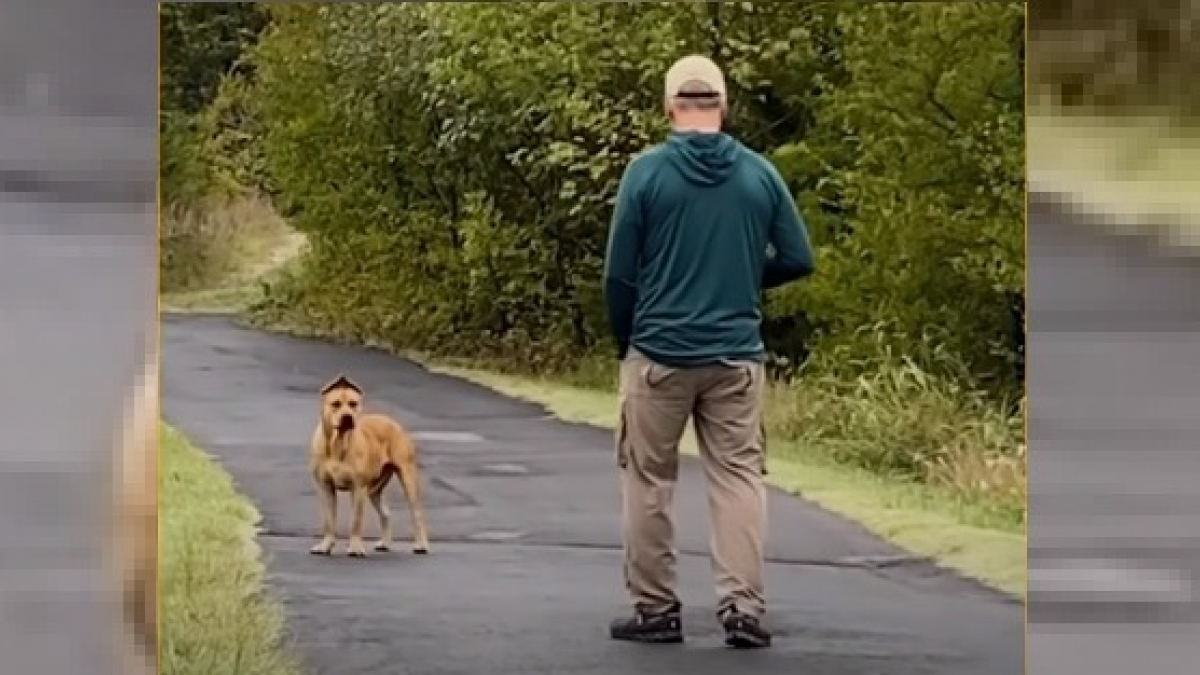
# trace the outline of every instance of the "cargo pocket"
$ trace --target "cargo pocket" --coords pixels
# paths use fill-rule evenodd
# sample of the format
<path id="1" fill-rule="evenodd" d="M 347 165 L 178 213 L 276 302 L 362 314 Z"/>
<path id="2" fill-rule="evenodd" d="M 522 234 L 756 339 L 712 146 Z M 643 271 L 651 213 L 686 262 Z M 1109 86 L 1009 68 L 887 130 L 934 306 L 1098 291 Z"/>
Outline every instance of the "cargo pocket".
<path id="1" fill-rule="evenodd" d="M 768 476 L 767 459 L 768 446 L 765 421 L 765 403 L 762 398 L 764 394 L 761 387 L 764 381 L 760 381 L 764 374 L 760 364 L 754 363 L 742 363 L 745 375 L 745 386 L 742 392 L 743 396 L 754 396 L 756 400 L 752 402 L 754 413 L 758 420 L 756 441 L 760 451 L 759 458 L 761 475 Z"/>
<path id="2" fill-rule="evenodd" d="M 742 368 L 745 378 L 745 383 L 741 393 L 744 395 L 752 393 L 754 391 L 756 382 L 755 371 L 755 366 L 752 364 L 742 364 Z"/>
<path id="3" fill-rule="evenodd" d="M 642 373 L 642 382 L 648 389 L 657 389 L 669 380 L 677 373 L 677 369 L 660 364 L 656 362 L 647 362 L 643 368 Z"/>
<path id="4" fill-rule="evenodd" d="M 614 454 L 617 465 L 619 469 L 625 469 L 628 463 L 628 453 L 629 445 L 628 438 L 629 434 L 626 408 L 627 404 L 622 400 L 620 407 L 619 416 L 614 436 Z"/>
<path id="5" fill-rule="evenodd" d="M 767 437 L 765 427 L 765 420 L 760 420 L 758 434 L 759 432 L 759 436 L 761 471 L 761 475 L 765 476 L 768 475 L 767 460 Z"/>

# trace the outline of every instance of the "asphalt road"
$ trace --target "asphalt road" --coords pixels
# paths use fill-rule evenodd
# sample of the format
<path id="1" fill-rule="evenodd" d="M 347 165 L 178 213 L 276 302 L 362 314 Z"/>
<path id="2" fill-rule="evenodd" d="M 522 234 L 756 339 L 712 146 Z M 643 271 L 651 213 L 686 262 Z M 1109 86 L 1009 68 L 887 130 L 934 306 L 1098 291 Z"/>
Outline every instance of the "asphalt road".
<path id="1" fill-rule="evenodd" d="M 1200 620 L 1200 260 L 1171 255 L 1142 238 L 1102 235 L 1044 198 L 1034 198 L 1029 214 L 1028 341 L 1030 519 L 1029 673 L 1192 673 L 1200 653 L 1195 636 Z"/>
<path id="2" fill-rule="evenodd" d="M 1017 675 L 1023 671 L 1023 607 L 1014 601 L 909 559 L 852 525 L 795 498 L 773 493 L 770 506 L 769 622 L 778 635 L 775 648 L 761 653 L 732 653 L 721 647 L 708 568 L 705 507 L 701 474 L 689 463 L 677 503 L 687 646 L 654 648 L 611 642 L 606 635 L 607 620 L 624 611 L 617 510 L 619 495 L 609 433 L 548 419 L 544 411 L 371 350 L 331 345 L 239 329 L 221 317 L 165 317 L 164 322 L 164 415 L 203 447 L 216 454 L 264 515 L 262 542 L 270 559 L 271 583 L 285 603 L 298 645 L 312 675 L 348 675 L 399 672 L 423 675 L 569 673 L 725 673 L 746 668 L 758 673 Z M 318 512 L 306 473 L 306 445 L 319 408 L 315 390 L 339 371 L 359 380 L 367 389 L 367 406 L 394 414 L 422 439 L 425 496 L 433 546 L 432 556 L 420 557 L 401 551 L 360 560 L 310 556 Z M 390 497 L 402 537 L 408 533 L 403 503 L 397 489 Z"/>

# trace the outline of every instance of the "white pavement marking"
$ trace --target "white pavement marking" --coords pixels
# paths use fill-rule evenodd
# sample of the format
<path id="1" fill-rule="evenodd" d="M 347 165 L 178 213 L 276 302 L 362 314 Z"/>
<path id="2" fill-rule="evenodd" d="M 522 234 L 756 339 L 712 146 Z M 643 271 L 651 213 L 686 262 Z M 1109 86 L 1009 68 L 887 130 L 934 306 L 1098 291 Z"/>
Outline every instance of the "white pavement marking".
<path id="1" fill-rule="evenodd" d="M 508 475 L 526 475 L 530 473 L 529 469 L 523 465 L 511 463 L 502 463 L 500 464 L 491 464 L 481 467 L 484 472 L 495 474 Z"/>
<path id="2" fill-rule="evenodd" d="M 485 439 L 480 435 L 469 432 L 438 432 L 430 431 L 428 432 L 414 432 L 412 435 L 415 440 L 450 443 L 476 443 L 481 442 Z"/>
<path id="3" fill-rule="evenodd" d="M 526 533 L 518 531 L 508 531 L 498 530 L 496 531 L 487 531 L 475 533 L 467 537 L 468 540 L 475 541 L 484 541 L 493 542 L 512 541 L 523 537 Z"/>

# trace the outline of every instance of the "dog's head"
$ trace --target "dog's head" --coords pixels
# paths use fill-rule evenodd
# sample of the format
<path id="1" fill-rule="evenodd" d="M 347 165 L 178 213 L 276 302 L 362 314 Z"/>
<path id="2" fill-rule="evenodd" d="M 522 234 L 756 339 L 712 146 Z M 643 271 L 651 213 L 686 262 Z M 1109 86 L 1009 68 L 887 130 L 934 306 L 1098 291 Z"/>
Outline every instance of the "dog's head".
<path id="1" fill-rule="evenodd" d="M 353 430 L 357 425 L 357 419 L 361 411 L 363 392 L 361 387 L 343 375 L 339 376 L 321 388 L 320 394 L 322 398 L 322 423 L 328 429 L 335 430 L 340 433 Z"/>

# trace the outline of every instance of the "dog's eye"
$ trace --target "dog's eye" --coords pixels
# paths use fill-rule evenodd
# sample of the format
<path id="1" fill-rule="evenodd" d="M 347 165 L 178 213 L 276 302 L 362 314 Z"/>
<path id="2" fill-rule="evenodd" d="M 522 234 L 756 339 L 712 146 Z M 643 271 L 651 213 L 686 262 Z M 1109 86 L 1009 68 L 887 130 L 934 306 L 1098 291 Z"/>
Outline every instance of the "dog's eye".
<path id="1" fill-rule="evenodd" d="M 334 409 L 338 409 L 342 406 L 342 402 L 340 401 L 333 401 L 331 405 Z"/>
<path id="2" fill-rule="evenodd" d="M 357 408 L 359 404 L 358 401 L 352 401 L 354 400 L 346 402 L 349 408 L 353 409 Z"/>

